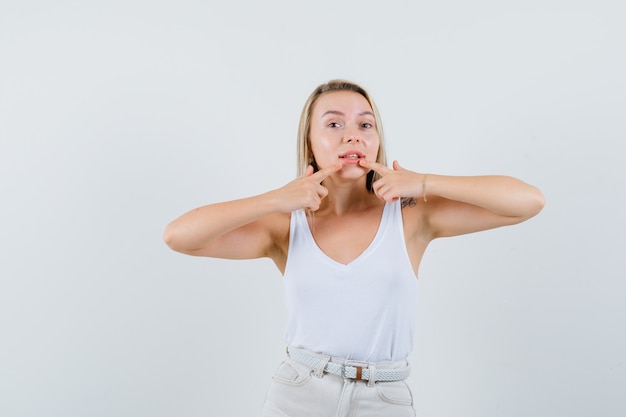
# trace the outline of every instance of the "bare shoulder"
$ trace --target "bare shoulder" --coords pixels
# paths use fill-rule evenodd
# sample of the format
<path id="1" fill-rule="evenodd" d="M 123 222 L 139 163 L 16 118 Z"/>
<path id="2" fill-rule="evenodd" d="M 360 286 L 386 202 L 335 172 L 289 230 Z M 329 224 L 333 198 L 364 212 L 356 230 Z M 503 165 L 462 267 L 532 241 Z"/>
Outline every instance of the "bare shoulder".
<path id="1" fill-rule="evenodd" d="M 426 204 L 421 198 L 409 197 L 401 199 L 401 205 L 405 242 L 411 263 L 416 276 L 419 276 L 419 268 L 424 253 L 428 245 L 433 238 L 429 230 L 425 215 L 426 209 Z"/>
<path id="2" fill-rule="evenodd" d="M 289 245 L 290 223 L 291 213 L 274 213 L 263 219 L 269 231 L 272 243 L 268 249 L 267 256 L 272 259 L 281 272 L 284 272 L 286 263 Z"/>
<path id="3" fill-rule="evenodd" d="M 424 203 L 421 199 L 413 197 L 403 197 L 400 202 L 401 206 L 404 230 L 407 241 L 419 236 L 424 236 L 427 234 L 425 221 L 424 220 Z"/>
<path id="4" fill-rule="evenodd" d="M 404 197 L 402 198 L 401 199 L 401 208 L 403 209 L 407 207 L 415 207 L 417 204 L 417 199 L 414 197 Z"/>
<path id="5" fill-rule="evenodd" d="M 274 213 L 269 215 L 264 219 L 265 221 L 271 236 L 276 245 L 280 246 L 284 246 L 286 251 L 289 241 L 289 236 L 291 213 Z"/>

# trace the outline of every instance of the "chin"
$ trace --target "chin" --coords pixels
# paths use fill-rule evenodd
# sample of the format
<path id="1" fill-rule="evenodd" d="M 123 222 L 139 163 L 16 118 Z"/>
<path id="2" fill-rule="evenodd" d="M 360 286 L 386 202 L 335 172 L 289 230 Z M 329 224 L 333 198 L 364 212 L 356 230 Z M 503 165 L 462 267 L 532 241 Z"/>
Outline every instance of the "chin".
<path id="1" fill-rule="evenodd" d="M 342 178 L 358 179 L 366 176 L 369 171 L 367 169 L 357 165 L 349 164 L 351 165 L 344 165 L 342 169 L 338 172 Z"/>

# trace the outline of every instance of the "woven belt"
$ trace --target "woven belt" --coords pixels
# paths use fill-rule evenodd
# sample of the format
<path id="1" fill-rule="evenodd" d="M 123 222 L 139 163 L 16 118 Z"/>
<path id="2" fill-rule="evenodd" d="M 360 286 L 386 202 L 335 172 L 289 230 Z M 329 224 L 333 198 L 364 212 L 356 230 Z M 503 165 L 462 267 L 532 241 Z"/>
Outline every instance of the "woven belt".
<path id="1" fill-rule="evenodd" d="M 336 375 L 348 379 L 361 380 L 370 381 L 370 370 L 367 365 L 363 366 L 350 365 L 335 363 L 329 361 L 324 368 L 324 372 Z M 376 381 L 380 381 L 387 382 L 404 380 L 410 376 L 410 365 L 399 368 L 384 368 L 382 369 L 376 368 L 374 377 Z M 324 359 L 299 349 L 289 349 L 289 355 L 293 360 L 314 369 L 320 366 Z"/>

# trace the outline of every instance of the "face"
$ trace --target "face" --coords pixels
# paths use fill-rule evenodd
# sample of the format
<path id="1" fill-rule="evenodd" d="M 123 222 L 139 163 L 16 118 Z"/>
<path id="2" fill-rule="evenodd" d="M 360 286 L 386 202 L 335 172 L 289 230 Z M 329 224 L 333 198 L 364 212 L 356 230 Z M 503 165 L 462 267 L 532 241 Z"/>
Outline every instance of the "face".
<path id="1" fill-rule="evenodd" d="M 325 94 L 318 98 L 314 105 L 311 113 L 310 128 L 310 136 L 311 148 L 319 169 L 341 162 L 344 166 L 339 172 L 343 176 L 364 176 L 368 170 L 359 165 L 358 161 L 363 158 L 370 161 L 376 161 L 380 142 L 373 111 L 366 98 L 359 94 L 351 91 L 338 91 Z"/>

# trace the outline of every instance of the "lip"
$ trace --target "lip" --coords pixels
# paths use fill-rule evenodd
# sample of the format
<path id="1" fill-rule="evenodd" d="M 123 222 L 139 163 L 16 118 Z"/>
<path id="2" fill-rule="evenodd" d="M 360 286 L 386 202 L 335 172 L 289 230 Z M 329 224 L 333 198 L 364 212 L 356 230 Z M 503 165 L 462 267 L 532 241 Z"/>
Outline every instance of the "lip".
<path id="1" fill-rule="evenodd" d="M 358 164 L 361 159 L 364 159 L 365 155 L 361 152 L 356 150 L 349 150 L 339 155 L 339 157 L 340 161 L 344 164 Z"/>

